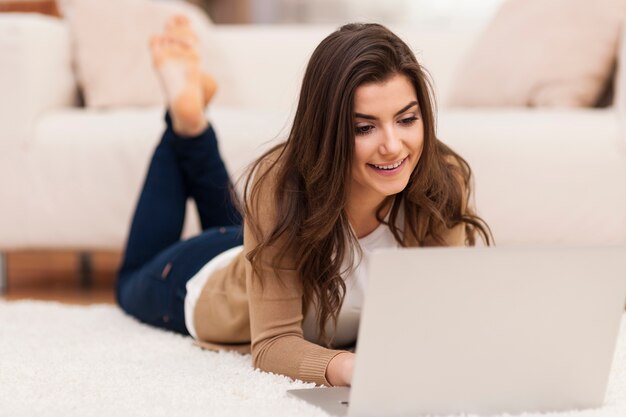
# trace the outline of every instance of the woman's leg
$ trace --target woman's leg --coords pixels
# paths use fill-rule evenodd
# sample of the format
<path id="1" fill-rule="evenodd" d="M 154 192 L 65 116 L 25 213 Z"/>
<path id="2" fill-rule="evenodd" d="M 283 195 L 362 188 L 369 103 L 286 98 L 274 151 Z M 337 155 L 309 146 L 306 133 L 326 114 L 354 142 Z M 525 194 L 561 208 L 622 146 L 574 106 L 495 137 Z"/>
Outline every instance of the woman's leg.
<path id="1" fill-rule="evenodd" d="M 120 274 L 140 269 L 157 254 L 179 241 L 184 223 L 186 202 L 188 195 L 180 166 L 167 134 L 164 134 L 156 148 L 151 159 L 146 177 L 134 213 L 124 253 Z M 117 285 L 123 284 L 123 280 L 119 279 Z"/>
<path id="2" fill-rule="evenodd" d="M 236 225 L 241 225 L 242 218 L 233 201 L 231 181 L 219 151 L 217 138 L 211 125 L 198 136 L 181 138 L 177 136 L 173 128 L 169 112 L 166 116 L 167 128 L 165 134 L 166 139 L 172 146 L 180 165 L 185 186 L 191 196 L 195 201 L 203 231 L 212 227 L 218 227 Z"/>
<path id="3" fill-rule="evenodd" d="M 166 116 L 167 128 L 165 136 L 169 138 L 180 162 L 182 173 L 190 196 L 195 200 L 203 229 L 217 226 L 236 225 L 241 224 L 241 217 L 235 208 L 231 196 L 231 183 L 220 155 L 214 131 L 207 123 L 204 110 L 214 95 L 217 87 L 212 77 L 202 71 L 200 64 L 198 36 L 194 32 L 186 17 L 178 15 L 168 20 L 164 34 L 151 37 L 151 47 L 154 66 L 161 82 L 171 113 Z M 186 139 L 179 141 L 175 132 Z"/>
<path id="4" fill-rule="evenodd" d="M 148 324 L 177 332 L 185 335 L 189 334 L 185 324 L 184 307 L 187 281 L 197 273 L 206 263 L 219 254 L 243 243 L 241 228 L 237 226 L 213 228 L 204 231 L 199 235 L 187 240 L 177 242 L 160 253 L 139 270 L 123 272 L 119 276 L 126 283 L 120 287 L 118 298 L 120 306 L 129 314 Z"/>
<path id="5" fill-rule="evenodd" d="M 165 35 L 152 38 L 152 52 L 156 67 L 164 86 L 173 117 L 166 113 L 166 130 L 154 153 L 134 215 L 123 260 L 116 286 L 117 301 L 124 310 L 142 321 L 186 334 L 183 311 L 186 282 L 205 264 L 216 255 L 242 242 L 240 227 L 210 229 L 216 226 L 239 225 L 240 218 L 231 201 L 229 191 L 230 181 L 218 149 L 214 131 L 207 124 L 202 110 L 212 95 L 211 86 L 207 87 L 206 76 L 200 72 L 196 53 L 191 42 L 193 35 L 185 18 L 175 17 L 169 21 Z M 204 231 L 201 235 L 186 241 L 179 241 L 184 221 L 186 201 L 189 195 L 196 199 Z"/>
<path id="6" fill-rule="evenodd" d="M 147 323 L 176 330 L 186 334 L 182 312 L 186 282 L 207 262 L 218 254 L 242 243 L 239 215 L 232 202 L 229 191 L 230 181 L 217 146 L 217 139 L 212 128 L 208 128 L 195 137 L 180 137 L 173 129 L 169 113 L 165 115 L 166 129 L 159 144 L 155 149 L 133 218 L 122 265 L 117 282 L 116 291 L 118 303 L 128 313 Z M 186 201 L 189 195 L 195 196 L 204 230 L 202 234 L 186 241 L 180 241 L 185 215 Z"/>
<path id="7" fill-rule="evenodd" d="M 128 313 L 149 324 L 188 334 L 184 322 L 184 298 L 186 294 L 186 282 L 211 259 L 220 253 L 242 243 L 241 229 L 236 222 L 236 212 L 230 199 L 228 175 L 217 148 L 217 140 L 211 127 L 193 138 L 178 136 L 173 129 L 168 112 L 166 116 L 167 128 L 153 155 L 133 219 L 121 269 L 117 280 L 116 293 L 119 305 Z M 200 211 L 203 215 L 202 226 L 207 226 L 201 235 L 185 241 L 180 241 L 184 220 L 187 197 L 191 190 L 203 197 L 207 209 Z"/>

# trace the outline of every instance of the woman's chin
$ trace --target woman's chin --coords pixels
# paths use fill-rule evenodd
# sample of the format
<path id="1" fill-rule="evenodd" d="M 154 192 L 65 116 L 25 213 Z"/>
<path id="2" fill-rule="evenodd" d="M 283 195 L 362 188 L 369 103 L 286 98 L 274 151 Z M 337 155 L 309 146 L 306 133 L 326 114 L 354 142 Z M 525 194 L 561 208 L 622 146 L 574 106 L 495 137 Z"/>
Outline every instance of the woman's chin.
<path id="1" fill-rule="evenodd" d="M 395 195 L 402 192 L 406 187 L 408 183 L 408 181 L 404 181 L 398 184 L 386 184 L 383 186 L 376 187 L 379 194 L 380 194 L 385 197 L 387 197 Z"/>

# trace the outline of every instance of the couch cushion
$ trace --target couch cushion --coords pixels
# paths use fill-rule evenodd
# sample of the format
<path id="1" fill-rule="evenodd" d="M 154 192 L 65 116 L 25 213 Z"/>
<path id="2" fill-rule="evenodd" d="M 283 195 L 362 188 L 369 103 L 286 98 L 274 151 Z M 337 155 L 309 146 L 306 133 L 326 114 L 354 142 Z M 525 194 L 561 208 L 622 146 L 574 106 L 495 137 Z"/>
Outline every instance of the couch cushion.
<path id="1" fill-rule="evenodd" d="M 182 1 L 116 0 L 97 1 L 91 0 L 61 0 L 62 11 L 70 25 L 73 38 L 74 57 L 77 76 L 87 106 L 101 108 L 120 106 L 140 106 L 164 104 L 165 100 L 156 74 L 153 69 L 148 45 L 150 36 L 163 31 L 167 18 L 177 12 L 188 16 L 201 41 L 201 51 L 204 67 L 210 66 L 207 61 L 217 62 L 211 39 L 211 22 L 200 9 Z"/>
<path id="2" fill-rule="evenodd" d="M 441 138 L 468 160 L 475 174 L 476 207 L 493 230 L 498 244 L 624 244 L 626 237 L 626 188 L 621 185 L 626 174 L 626 164 L 620 149 L 614 112 L 580 110 L 536 111 L 519 109 L 515 110 L 449 111 L 440 113 L 438 131 Z M 78 110 L 60 110 L 47 112 L 37 125 L 36 133 L 21 162 L 20 181 L 14 183 L 24 191 L 19 197 L 2 187 L 5 214 L 0 220 L 0 246 L 12 248 L 36 245 L 42 247 L 88 247 L 120 249 L 123 244 L 151 154 L 164 127 L 163 108 L 127 109 L 110 111 Z M 245 167 L 276 141 L 286 137 L 290 122 L 281 111 L 222 107 L 210 109 L 210 118 L 220 139 L 220 151 L 235 182 L 245 171 Z M 198 231 L 195 210 L 188 211 L 195 224 L 187 228 L 186 237 Z"/>
<path id="3" fill-rule="evenodd" d="M 10 154 L 6 149 L 17 147 L 28 141 L 37 117 L 41 112 L 54 107 L 64 107 L 73 106 L 76 102 L 76 85 L 71 65 L 71 54 L 69 29 L 62 19 L 34 13 L 0 13 L 0 108 L 0 123 L 3 133 L 0 142 L 0 155 L 4 156 Z"/>
<path id="4" fill-rule="evenodd" d="M 473 171 L 475 178 L 475 206 L 492 229 L 497 245 L 605 245 L 626 243 L 626 189 L 623 185 L 626 177 L 626 156 L 613 110 L 547 109 L 540 111 L 522 108 L 502 109 L 449 110 L 440 114 L 438 120 L 438 136 L 466 159 Z"/>
<path id="5" fill-rule="evenodd" d="M 34 135 L 23 155 L 11 154 L 16 161 L 14 172 L 20 172 L 20 181 L 14 181 L 0 189 L 0 198 L 6 202 L 0 224 L 0 247 L 92 248 L 122 249 L 135 206 L 154 149 L 165 127 L 163 106 L 141 108 L 120 108 L 112 110 L 86 109 L 61 109 L 46 112 L 37 123 Z M 264 151 L 286 135 L 290 121 L 282 112 L 251 109 L 221 107 L 208 110 L 209 119 L 214 126 L 220 140 L 220 150 L 232 179 L 241 191 L 243 182 L 239 181 L 249 164 Z M 187 238 L 198 232 L 197 212 L 193 206 L 189 204 L 184 234 Z"/>
<path id="6" fill-rule="evenodd" d="M 448 102 L 452 106 L 557 106 L 578 107 L 594 105 L 602 92 L 615 62 L 620 30 L 626 11 L 626 0 L 600 0 L 591 2 L 587 0 L 510 0 L 505 3 L 457 70 L 458 74 Z"/>

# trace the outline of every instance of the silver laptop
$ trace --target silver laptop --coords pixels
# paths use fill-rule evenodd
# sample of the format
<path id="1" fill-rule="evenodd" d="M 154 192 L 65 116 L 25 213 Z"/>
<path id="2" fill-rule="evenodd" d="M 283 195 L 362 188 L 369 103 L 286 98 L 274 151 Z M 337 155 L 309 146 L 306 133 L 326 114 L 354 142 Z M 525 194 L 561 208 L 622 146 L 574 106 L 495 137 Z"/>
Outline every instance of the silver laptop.
<path id="1" fill-rule="evenodd" d="M 620 323 L 626 303 L 626 247 L 605 247 L 601 248 L 451 248 L 383 250 L 374 253 L 369 264 L 369 280 L 359 331 L 352 388 L 318 388 L 288 391 L 293 395 L 319 406 L 332 415 L 365 416 L 412 416 L 472 413 L 485 416 L 504 413 L 541 412 L 599 407 L 603 404 Z"/>

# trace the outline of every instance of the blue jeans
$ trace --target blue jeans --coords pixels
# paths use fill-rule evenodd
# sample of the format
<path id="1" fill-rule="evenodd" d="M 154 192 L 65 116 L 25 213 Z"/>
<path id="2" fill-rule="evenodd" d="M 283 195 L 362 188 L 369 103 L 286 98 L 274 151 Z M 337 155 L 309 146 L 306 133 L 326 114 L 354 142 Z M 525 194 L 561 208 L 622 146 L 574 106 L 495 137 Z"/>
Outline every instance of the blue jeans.
<path id="1" fill-rule="evenodd" d="M 148 324 L 171 330 L 186 335 L 190 334 L 185 326 L 184 307 L 187 281 L 192 277 L 210 260 L 220 253 L 243 243 L 240 213 L 236 209 L 231 196 L 232 185 L 219 152 L 215 131 L 210 127 L 196 137 L 182 139 L 173 131 L 171 119 L 168 112 L 165 117 L 167 126 L 160 142 L 154 152 L 134 214 L 116 285 L 116 301 L 125 312 Z M 181 240 L 187 198 L 194 198 L 203 230 L 201 234 L 187 240 Z"/>

